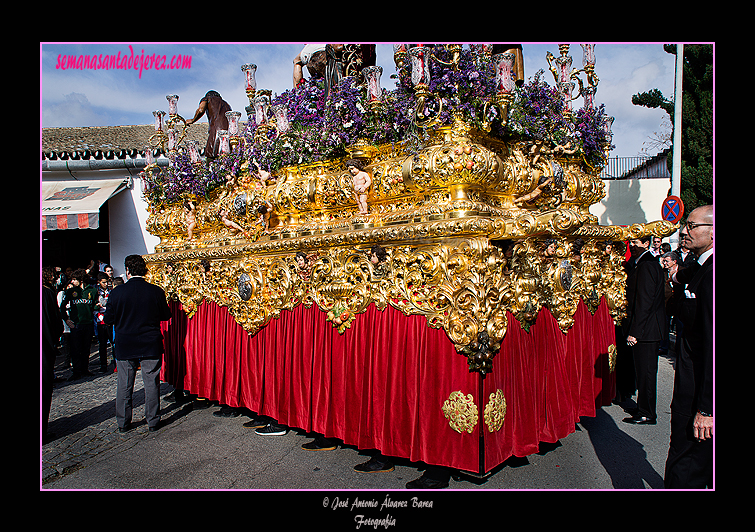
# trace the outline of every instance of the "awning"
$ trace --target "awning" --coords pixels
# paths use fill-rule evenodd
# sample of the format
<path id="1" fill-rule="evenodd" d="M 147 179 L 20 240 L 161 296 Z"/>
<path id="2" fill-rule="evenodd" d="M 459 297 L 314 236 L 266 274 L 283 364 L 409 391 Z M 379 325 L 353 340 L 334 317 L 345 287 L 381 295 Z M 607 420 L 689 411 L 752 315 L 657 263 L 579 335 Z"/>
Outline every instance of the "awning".
<path id="1" fill-rule="evenodd" d="M 77 229 L 96 229 L 99 225 L 99 209 L 106 201 L 129 186 L 129 179 L 116 179 L 112 180 L 64 181 L 43 181 L 41 202 L 42 230 Z"/>

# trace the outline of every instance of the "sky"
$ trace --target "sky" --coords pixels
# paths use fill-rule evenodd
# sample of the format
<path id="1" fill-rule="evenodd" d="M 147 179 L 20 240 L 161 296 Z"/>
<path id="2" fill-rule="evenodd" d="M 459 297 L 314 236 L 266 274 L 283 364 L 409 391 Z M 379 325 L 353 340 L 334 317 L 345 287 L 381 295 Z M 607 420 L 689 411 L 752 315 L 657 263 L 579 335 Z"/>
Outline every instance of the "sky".
<path id="1" fill-rule="evenodd" d="M 153 110 L 168 110 L 166 95 L 179 94 L 178 113 L 187 119 L 193 116 L 199 101 L 209 89 L 218 91 L 234 110 L 242 111 L 242 120 L 246 120 L 245 107 L 250 104 L 245 92 L 245 77 L 240 67 L 249 62 L 257 65 L 256 77 L 258 89 L 268 89 L 279 95 L 292 87 L 292 62 L 305 43 L 150 43 L 126 42 L 122 43 L 40 43 L 40 127 L 82 127 L 153 124 Z M 596 104 L 605 104 L 608 115 L 615 117 L 613 128 L 615 149 L 610 153 L 611 157 L 632 157 L 645 154 L 654 156 L 658 149 L 643 153 L 651 139 L 664 130 L 665 111 L 636 106 L 631 103 L 632 95 L 658 88 L 669 100 L 674 98 L 675 56 L 663 51 L 663 43 L 597 43 L 595 71 L 600 80 L 595 99 Z M 120 52 L 121 56 L 166 56 L 166 65 L 175 56 L 190 57 L 190 67 L 179 69 L 95 69 L 57 68 L 62 57 L 83 55 L 98 56 L 116 55 Z M 558 43 L 523 43 L 525 75 L 528 81 L 542 68 L 545 72 L 542 79 L 554 86 L 556 81 L 548 70 L 547 51 L 559 56 Z M 390 76 L 395 72 L 392 43 L 377 43 L 377 64 L 383 67 L 381 86 L 389 91 L 396 86 Z M 582 47 L 577 43 L 571 43 L 570 52 L 575 69 L 582 67 Z M 573 104 L 576 109 L 583 104 L 579 98 Z"/>

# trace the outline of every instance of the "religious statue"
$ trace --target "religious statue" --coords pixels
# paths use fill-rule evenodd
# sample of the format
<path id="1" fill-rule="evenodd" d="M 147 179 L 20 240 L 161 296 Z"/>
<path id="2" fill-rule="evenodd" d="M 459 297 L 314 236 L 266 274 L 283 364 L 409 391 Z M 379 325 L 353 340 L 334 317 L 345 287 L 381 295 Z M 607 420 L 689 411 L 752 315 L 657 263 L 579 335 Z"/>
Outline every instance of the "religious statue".
<path id="1" fill-rule="evenodd" d="M 225 227 L 229 228 L 233 233 L 240 232 L 246 236 L 247 236 L 246 231 L 236 222 L 230 219 L 227 209 L 221 208 L 218 214 L 218 219 L 223 223 Z"/>
<path id="2" fill-rule="evenodd" d="M 316 253 L 307 254 L 302 251 L 298 251 L 295 256 L 296 266 L 296 272 L 303 281 L 308 281 L 311 273 L 313 261 L 318 257 Z"/>
<path id="3" fill-rule="evenodd" d="M 378 277 L 383 276 L 386 272 L 384 264 L 388 257 L 387 250 L 383 247 L 376 244 L 371 247 L 369 257 L 370 262 L 373 266 L 373 274 Z"/>
<path id="4" fill-rule="evenodd" d="M 295 89 L 303 80 L 303 66 L 307 66 L 308 70 L 314 79 L 324 78 L 326 98 L 342 78 L 350 76 L 360 76 L 363 68 L 367 66 L 376 66 L 376 59 L 375 44 L 354 44 L 331 43 L 327 44 L 307 44 L 301 51 L 294 60 L 293 85 Z"/>
<path id="5" fill-rule="evenodd" d="M 353 177 L 353 183 L 359 214 L 368 214 L 368 209 L 367 198 L 368 190 L 372 182 L 370 175 L 364 170 L 363 162 L 358 159 L 351 159 L 346 162 L 347 168 Z"/>
<path id="6" fill-rule="evenodd" d="M 553 181 L 554 177 L 552 175 L 548 176 L 541 176 L 535 189 L 528 193 L 515 199 L 515 203 L 518 207 L 526 203 L 529 204 L 533 203 L 545 190 Z"/>
<path id="7" fill-rule="evenodd" d="M 257 208 L 258 217 L 257 224 L 262 226 L 263 233 L 269 231 L 270 227 L 270 219 L 273 208 L 271 204 L 266 201 L 265 204 L 261 205 Z"/>
<path id="8" fill-rule="evenodd" d="M 326 44 L 306 44 L 293 61 L 294 66 L 293 75 L 293 87 L 295 88 L 299 86 L 303 80 L 303 67 L 306 66 L 310 74 L 313 78 L 324 78 L 325 74 L 326 57 L 325 50 Z"/>
<path id="9" fill-rule="evenodd" d="M 196 226 L 196 208 L 194 204 L 191 200 L 187 200 L 183 206 L 187 228 L 188 240 L 190 241 L 194 239 L 194 235 L 193 232 Z"/>
<path id="10" fill-rule="evenodd" d="M 195 113 L 195 116 L 185 122 L 188 125 L 195 123 L 206 113 L 209 121 L 209 128 L 208 137 L 205 149 L 205 156 L 208 158 L 216 158 L 219 152 L 219 141 L 217 137 L 217 131 L 228 130 L 228 119 L 225 112 L 232 111 L 231 106 L 224 100 L 218 92 L 211 90 L 200 100 L 198 108 Z"/>

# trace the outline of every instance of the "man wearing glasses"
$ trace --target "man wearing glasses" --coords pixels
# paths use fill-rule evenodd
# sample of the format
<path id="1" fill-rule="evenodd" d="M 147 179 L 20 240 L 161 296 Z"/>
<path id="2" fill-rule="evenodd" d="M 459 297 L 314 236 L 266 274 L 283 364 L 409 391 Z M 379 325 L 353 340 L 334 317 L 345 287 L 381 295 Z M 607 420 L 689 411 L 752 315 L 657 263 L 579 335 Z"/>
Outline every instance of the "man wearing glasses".
<path id="1" fill-rule="evenodd" d="M 680 232 L 682 245 L 696 255 L 697 261 L 693 266 L 677 272 L 675 279 L 686 286 L 685 295 L 680 304 L 679 318 L 684 325 L 681 337 L 677 339 L 677 356 L 675 368 L 675 380 L 671 408 L 671 432 L 670 445 L 665 472 L 665 487 L 669 489 L 696 489 L 713 487 L 713 318 L 713 207 L 709 205 L 694 209 Z"/>

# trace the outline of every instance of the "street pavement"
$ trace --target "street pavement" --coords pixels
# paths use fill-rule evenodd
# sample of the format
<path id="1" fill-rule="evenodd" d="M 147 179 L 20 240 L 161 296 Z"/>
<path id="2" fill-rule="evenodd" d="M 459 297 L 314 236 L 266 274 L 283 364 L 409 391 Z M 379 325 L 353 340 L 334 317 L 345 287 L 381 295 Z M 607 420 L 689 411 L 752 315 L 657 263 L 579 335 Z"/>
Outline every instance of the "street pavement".
<path id="1" fill-rule="evenodd" d="M 222 418 L 214 415 L 220 406 L 203 409 L 161 401 L 163 428 L 150 433 L 144 419 L 144 398 L 141 375 L 137 375 L 134 402 L 134 431 L 118 433 L 115 417 L 116 373 L 95 373 L 100 364 L 94 343 L 89 365 L 94 375 L 70 382 L 62 355 L 58 359 L 49 428 L 55 439 L 40 445 L 40 490 L 405 490 L 405 484 L 421 475 L 423 464 L 398 459 L 394 472 L 364 474 L 353 471 L 353 466 L 369 459 L 368 451 L 341 444 L 333 451 L 305 451 L 300 446 L 312 439 L 306 432 L 293 429 L 281 436 L 262 436 L 243 426 L 249 417 Z M 598 410 L 595 417 L 582 417 L 573 433 L 554 444 L 542 444 L 539 452 L 524 458 L 511 458 L 483 479 L 463 474 L 452 479 L 448 490 L 632 490 L 663 489 L 664 466 L 670 437 L 670 403 L 673 384 L 674 353 L 659 358 L 657 425 L 630 425 L 622 422 L 626 405 L 609 405 Z M 165 382 L 160 388 L 163 399 L 174 389 Z M 338 496 L 322 499 L 323 508 L 337 503 Z"/>

